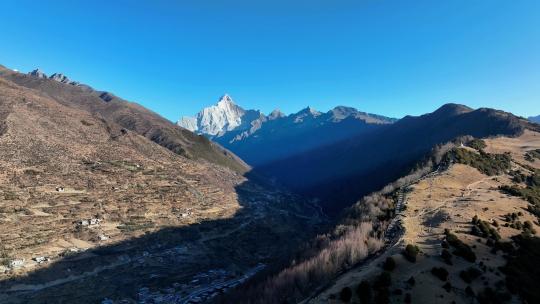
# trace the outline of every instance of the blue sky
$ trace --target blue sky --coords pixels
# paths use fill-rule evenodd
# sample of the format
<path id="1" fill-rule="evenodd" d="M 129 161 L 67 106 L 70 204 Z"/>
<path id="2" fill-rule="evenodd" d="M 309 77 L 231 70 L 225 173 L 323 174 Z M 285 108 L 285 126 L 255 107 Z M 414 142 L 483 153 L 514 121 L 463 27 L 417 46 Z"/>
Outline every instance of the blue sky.
<path id="1" fill-rule="evenodd" d="M 447 1 L 290 1 L 52 1 L 0 0 L 1 39 L 0 64 L 26 72 L 38 66 L 47 73 L 62 72 L 71 78 L 139 103 L 174 121 L 180 116 L 193 114 L 203 107 L 215 103 L 220 95 L 228 92 L 242 107 L 260 109 L 267 113 L 277 107 L 289 114 L 309 105 L 320 110 L 327 110 L 337 105 L 355 106 L 361 110 L 394 117 L 429 112 L 448 102 L 462 103 L 474 107 L 488 106 L 510 111 L 523 116 L 540 114 L 540 1 L 457 0 Z"/>

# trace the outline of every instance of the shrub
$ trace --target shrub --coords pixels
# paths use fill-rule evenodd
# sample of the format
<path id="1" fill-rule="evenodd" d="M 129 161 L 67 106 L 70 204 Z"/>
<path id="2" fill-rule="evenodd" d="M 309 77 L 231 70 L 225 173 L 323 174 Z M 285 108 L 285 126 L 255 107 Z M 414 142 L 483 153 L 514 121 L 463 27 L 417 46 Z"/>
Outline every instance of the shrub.
<path id="1" fill-rule="evenodd" d="M 446 238 L 447 242 L 453 247 L 455 248 L 454 252 L 453 253 L 457 256 L 459 256 L 472 263 L 476 261 L 476 255 L 468 245 L 459 240 L 457 236 L 449 231 L 450 230 L 445 230 Z"/>
<path id="2" fill-rule="evenodd" d="M 532 150 L 527 152 L 525 155 L 525 159 L 528 161 L 533 162 L 535 158 L 540 160 L 540 149 L 535 149 L 537 150 Z"/>
<path id="3" fill-rule="evenodd" d="M 385 288 L 377 291 L 374 298 L 376 304 L 386 304 L 390 303 L 390 295 L 388 289 L 389 288 Z"/>
<path id="4" fill-rule="evenodd" d="M 412 276 L 407 280 L 407 284 L 411 285 L 409 286 L 414 286 L 415 284 L 415 280 L 413 276 Z"/>
<path id="5" fill-rule="evenodd" d="M 467 283 L 471 283 L 474 279 L 478 278 L 482 273 L 478 268 L 474 267 L 470 267 L 466 270 L 464 270 L 460 272 L 460 278 Z"/>
<path id="6" fill-rule="evenodd" d="M 393 271 L 395 269 L 396 265 L 396 264 L 395 260 L 391 257 L 387 257 L 383 265 L 383 269 L 386 271 Z"/>
<path id="7" fill-rule="evenodd" d="M 450 248 L 449 243 L 445 240 L 444 239 L 441 243 L 441 247 L 447 249 L 449 249 Z"/>
<path id="8" fill-rule="evenodd" d="M 391 285 L 391 275 L 389 272 L 385 271 L 378 275 L 375 279 L 373 284 L 373 288 L 375 292 L 375 296 L 374 297 L 375 303 L 379 303 L 384 304 L 389 303 L 389 291 L 388 289 Z"/>
<path id="9" fill-rule="evenodd" d="M 490 287 L 486 287 L 485 289 L 478 294 L 477 299 L 480 304 L 492 304 L 505 303 L 511 299 L 511 295 L 508 294 L 508 293 L 496 291 L 494 290 Z"/>
<path id="10" fill-rule="evenodd" d="M 495 252 L 499 250 L 501 250 L 505 253 L 511 253 L 514 249 L 512 242 L 498 242 L 494 245 L 493 249 Z"/>
<path id="11" fill-rule="evenodd" d="M 447 265 L 453 265 L 452 260 L 452 256 L 450 252 L 446 249 L 443 249 L 441 253 L 441 257 L 443 260 Z"/>
<path id="12" fill-rule="evenodd" d="M 467 146 L 477 150 L 480 151 L 487 147 L 487 146 L 484 140 L 480 139 L 473 139 L 467 143 Z"/>
<path id="13" fill-rule="evenodd" d="M 340 295 L 340 299 L 344 302 L 349 302 L 351 300 L 352 296 L 352 292 L 351 288 L 347 287 L 345 287 L 341 290 Z"/>
<path id="14" fill-rule="evenodd" d="M 414 263 L 417 259 L 417 256 L 420 250 L 419 250 L 418 246 L 410 244 L 408 244 L 403 252 L 403 254 L 407 260 Z"/>
<path id="15" fill-rule="evenodd" d="M 11 262 L 11 259 L 9 258 L 0 258 L 0 265 L 4 266 L 5 267 L 9 267 Z"/>
<path id="16" fill-rule="evenodd" d="M 370 303 L 372 298 L 371 287 L 369 282 L 364 280 L 358 285 L 357 289 L 357 293 L 359 300 L 360 298 L 360 303 L 364 304 L 366 303 Z"/>
<path id="17" fill-rule="evenodd" d="M 511 157 L 507 154 L 489 154 L 482 151 L 482 150 L 477 153 L 463 149 L 453 149 L 445 155 L 444 163 L 448 163 L 452 161 L 456 163 L 460 163 L 474 167 L 484 174 L 492 176 L 510 169 L 511 167 Z"/>
<path id="18" fill-rule="evenodd" d="M 376 277 L 373 285 L 375 289 L 381 289 L 379 288 L 389 287 L 391 284 L 391 275 L 389 272 L 385 271 L 380 274 L 380 275 Z"/>
<path id="19" fill-rule="evenodd" d="M 410 293 L 406 293 L 408 294 L 405 294 L 404 301 L 404 303 L 408 303 L 406 304 L 412 303 L 412 297 Z"/>
<path id="20" fill-rule="evenodd" d="M 438 278 L 443 281 L 446 281 L 448 277 L 449 274 L 447 270 L 443 267 L 433 267 L 431 271 L 432 274 Z"/>
<path id="21" fill-rule="evenodd" d="M 449 293 L 451 291 L 452 287 L 452 286 L 450 282 L 446 282 L 442 287 Z"/>
<path id="22" fill-rule="evenodd" d="M 540 170 L 535 170 L 533 175 L 525 177 L 526 188 L 515 186 L 507 186 L 509 185 L 500 186 L 499 189 L 504 193 L 515 196 L 521 197 L 529 202 L 528 211 L 533 214 L 540 219 Z M 517 218 L 517 216 L 513 219 Z"/>
<path id="23" fill-rule="evenodd" d="M 499 234 L 496 230 L 495 228 L 491 227 L 489 223 L 485 221 L 479 220 L 477 217 L 475 221 L 474 217 L 472 223 L 474 224 L 471 229 L 471 232 L 473 235 L 480 236 L 491 239 L 495 241 L 499 241 L 501 238 Z"/>
<path id="24" fill-rule="evenodd" d="M 502 270 L 505 273 L 507 286 L 510 291 L 519 293 L 525 302 L 530 303 L 540 303 L 540 288 L 538 288 L 538 282 L 540 282 L 540 273 L 538 265 L 538 261 L 540 258 L 540 238 L 528 238 L 516 237 L 516 243 L 519 247 L 509 259 L 507 263 Z"/>

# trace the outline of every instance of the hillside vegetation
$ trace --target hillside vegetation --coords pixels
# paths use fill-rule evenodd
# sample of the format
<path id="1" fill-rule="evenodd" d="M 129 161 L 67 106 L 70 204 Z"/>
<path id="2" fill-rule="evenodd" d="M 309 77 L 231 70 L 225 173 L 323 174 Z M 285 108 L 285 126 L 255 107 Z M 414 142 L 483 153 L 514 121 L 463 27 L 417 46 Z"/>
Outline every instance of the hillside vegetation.
<path id="1" fill-rule="evenodd" d="M 361 260 L 355 265 L 347 265 L 332 273 L 325 280 L 303 283 L 305 290 L 295 293 L 296 297 L 290 297 L 289 289 L 279 293 L 278 301 L 297 302 L 303 294 L 304 303 L 434 303 L 439 301 L 462 303 L 477 301 L 481 303 L 503 303 L 522 300 L 532 303 L 537 302 L 538 296 L 532 285 L 537 281 L 538 268 L 532 261 L 539 260 L 537 231 L 540 227 L 535 212 L 534 188 L 537 180 L 537 171 L 514 159 L 514 155 L 521 154 L 521 159 L 534 146 L 540 147 L 540 133 L 527 133 L 514 139 L 518 143 L 527 141 L 527 145 L 514 145 L 522 150 L 508 149 L 497 154 L 485 152 L 493 149 L 493 141 L 476 140 L 467 142 L 466 147 L 441 146 L 429 161 L 417 168 L 427 168 L 386 187 L 383 191 L 367 196 L 349 209 L 340 223 L 352 226 L 367 221 L 385 244 L 381 249 Z M 404 197 L 404 206 L 396 210 L 400 197 Z M 296 268 L 292 266 L 280 273 L 288 273 Z M 293 287 L 295 280 L 285 280 Z M 303 272 L 297 270 L 296 277 L 300 277 Z M 440 168 L 429 175 L 425 174 L 436 168 Z M 499 137 L 499 141 L 510 139 L 506 137 Z M 335 243 L 340 235 L 334 233 Z M 518 284 L 519 280 L 526 280 L 525 284 Z M 280 279 L 279 273 L 272 280 Z"/>

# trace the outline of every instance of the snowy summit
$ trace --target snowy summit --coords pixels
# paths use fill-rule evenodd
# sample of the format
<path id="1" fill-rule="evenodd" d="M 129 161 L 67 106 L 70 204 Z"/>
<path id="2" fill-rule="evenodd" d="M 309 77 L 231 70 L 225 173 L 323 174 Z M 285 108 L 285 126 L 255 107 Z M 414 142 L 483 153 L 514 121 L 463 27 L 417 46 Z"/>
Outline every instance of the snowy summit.
<path id="1" fill-rule="evenodd" d="M 215 105 L 205 108 L 194 117 L 182 117 L 176 124 L 193 132 L 211 135 L 218 135 L 224 132 L 233 130 L 242 124 L 242 117 L 245 115 L 246 111 L 234 103 L 230 95 L 224 94 Z"/>

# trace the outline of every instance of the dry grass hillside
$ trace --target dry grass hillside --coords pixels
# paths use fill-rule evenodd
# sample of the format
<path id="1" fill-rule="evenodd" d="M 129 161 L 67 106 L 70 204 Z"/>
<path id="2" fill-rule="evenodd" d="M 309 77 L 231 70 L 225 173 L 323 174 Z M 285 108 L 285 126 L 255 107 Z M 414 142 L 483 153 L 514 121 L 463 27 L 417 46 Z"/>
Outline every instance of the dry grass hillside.
<path id="1" fill-rule="evenodd" d="M 534 286 L 538 277 L 538 269 L 535 265 L 539 248 L 533 246 L 538 240 L 534 235 L 540 230 L 538 213 L 534 211 L 536 191 L 540 158 L 525 156 L 540 148 L 540 133 L 527 130 L 517 138 L 499 137 L 485 140 L 486 146 L 479 149 L 491 153 L 498 153 L 501 157 L 495 158 L 468 147 L 458 147 L 455 154 L 459 156 L 448 168 L 430 175 L 403 189 L 405 206 L 396 217 L 403 228 L 402 233 L 390 240 L 384 251 L 357 267 L 341 275 L 328 287 L 306 303 L 314 303 L 522 303 L 533 303 L 539 298 Z M 500 190 L 509 187 L 523 191 L 523 195 Z M 482 160 L 490 159 L 500 165 L 501 170 L 496 173 L 494 164 Z M 507 166 L 504 159 L 511 159 Z"/>
<path id="2" fill-rule="evenodd" d="M 136 126 L 127 127 L 113 117 L 105 117 L 87 106 L 68 106 L 69 96 L 60 100 L 45 89 L 24 87 L 0 76 L 0 303 L 96 303 L 107 297 L 116 300 L 141 301 L 141 289 L 159 294 L 165 288 L 169 297 L 185 297 L 195 290 L 204 288 L 212 282 L 201 283 L 195 276 L 210 270 L 220 269 L 220 280 L 243 277 L 258 263 L 270 263 L 307 235 L 310 227 L 319 221 L 317 210 L 284 191 L 266 189 L 242 177 L 243 163 L 224 167 L 217 162 L 179 153 L 154 138 L 150 138 Z M 214 144 L 193 141 L 187 149 L 194 152 Z M 152 133 L 160 130 L 160 125 L 143 118 L 137 123 L 151 125 Z M 225 155 L 227 162 L 236 162 L 233 155 Z M 71 90 L 72 85 L 56 83 L 49 86 L 64 86 Z M 301 232 L 291 236 L 290 229 Z M 178 143 L 188 137 L 178 137 Z"/>

